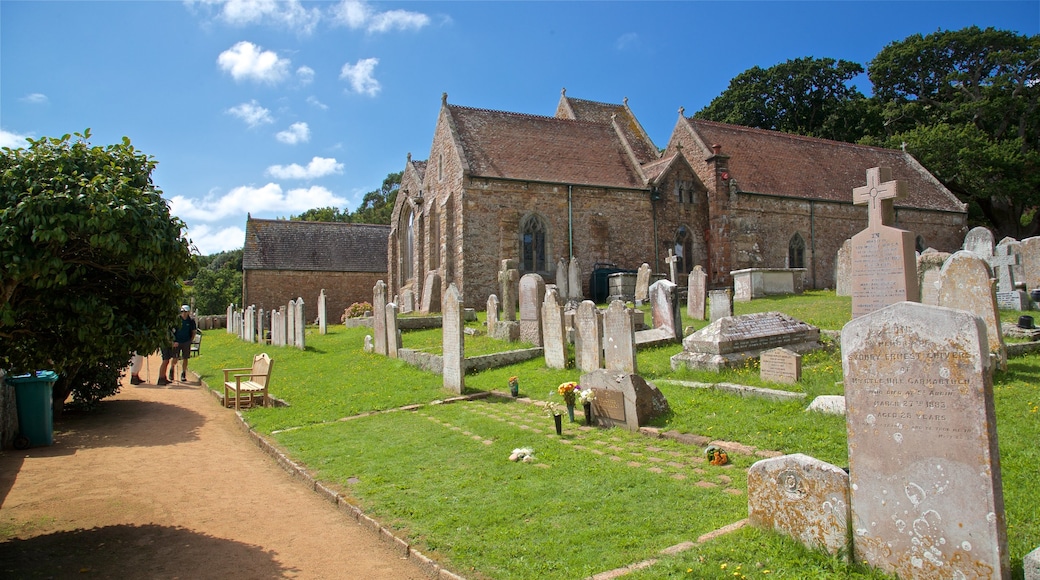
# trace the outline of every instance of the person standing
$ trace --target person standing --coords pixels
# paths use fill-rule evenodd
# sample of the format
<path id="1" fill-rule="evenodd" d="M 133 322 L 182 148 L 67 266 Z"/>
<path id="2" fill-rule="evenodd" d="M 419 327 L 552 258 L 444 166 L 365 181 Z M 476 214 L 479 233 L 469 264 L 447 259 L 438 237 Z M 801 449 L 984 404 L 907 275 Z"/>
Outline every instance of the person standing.
<path id="1" fill-rule="evenodd" d="M 182 361 L 180 380 L 183 382 L 187 380 L 186 374 L 191 345 L 197 331 L 197 324 L 190 314 L 190 307 L 182 304 L 178 324 L 172 328 L 172 344 L 170 348 L 162 350 L 163 361 L 159 370 L 158 385 L 164 385 L 175 381 L 176 363 L 178 358 Z M 168 380 L 166 374 L 169 366 L 168 375 Z"/>

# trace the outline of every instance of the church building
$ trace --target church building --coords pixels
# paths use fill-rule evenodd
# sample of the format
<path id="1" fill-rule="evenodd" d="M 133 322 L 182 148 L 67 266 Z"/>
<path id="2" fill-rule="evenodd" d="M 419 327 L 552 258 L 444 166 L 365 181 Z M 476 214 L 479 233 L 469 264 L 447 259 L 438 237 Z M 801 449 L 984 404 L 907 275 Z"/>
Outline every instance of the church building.
<path id="1" fill-rule="evenodd" d="M 589 295 L 589 274 L 602 264 L 635 271 L 645 261 L 656 272 L 668 271 L 664 260 L 672 250 L 684 275 L 699 264 L 707 273 L 710 287 L 731 285 L 731 271 L 748 268 L 805 268 L 805 288 L 834 288 L 834 258 L 843 241 L 867 226 L 867 208 L 853 204 L 852 189 L 866 184 L 866 170 L 878 166 L 891 168 L 893 178 L 907 182 L 908 196 L 896 201 L 889 225 L 914 232 L 919 252 L 928 247 L 955 252 L 966 234 L 966 208 L 908 153 L 687 118 L 682 110 L 664 151 L 651 141 L 625 101 L 618 105 L 571 98 L 564 92 L 552 117 L 449 105 L 444 94 L 428 159 L 421 161 L 408 157 L 392 218 L 387 254 L 389 295 L 409 289 L 419 297 L 428 278 L 444 287 L 455 282 L 468 307 L 482 308 L 490 294 L 498 292 L 497 273 L 503 259 L 517 259 L 521 275 L 535 271 L 552 284 L 558 259 L 574 257 L 584 273 L 585 296 Z"/>

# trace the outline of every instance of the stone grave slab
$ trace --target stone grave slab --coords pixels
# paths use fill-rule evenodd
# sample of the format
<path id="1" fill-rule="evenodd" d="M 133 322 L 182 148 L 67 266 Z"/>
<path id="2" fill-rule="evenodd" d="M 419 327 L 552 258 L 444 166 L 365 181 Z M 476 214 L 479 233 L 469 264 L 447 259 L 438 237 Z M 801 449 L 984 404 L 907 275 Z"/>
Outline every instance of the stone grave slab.
<path id="1" fill-rule="evenodd" d="M 580 382 L 583 387 L 593 388 L 597 398 L 593 401 L 593 420 L 596 425 L 604 427 L 619 426 L 634 432 L 654 419 L 671 411 L 666 399 L 657 387 L 636 374 L 611 371 L 606 369 L 599 369 L 592 372 L 581 375 Z"/>
<path id="2" fill-rule="evenodd" d="M 841 342 L 846 394 L 854 559 L 904 578 L 1010 578 L 993 390 L 984 322 L 970 312 L 906 302 L 892 305 L 852 321 L 843 327 Z"/>
<path id="3" fill-rule="evenodd" d="M 563 311 L 557 291 L 556 286 L 549 286 L 545 293 L 542 305 L 542 329 L 545 363 L 548 368 L 562 369 L 566 368 L 567 356 Z"/>
<path id="4" fill-rule="evenodd" d="M 460 394 L 464 392 L 465 357 L 464 350 L 464 328 L 463 307 L 461 301 L 461 296 L 455 284 L 451 283 L 444 294 L 442 308 L 442 341 L 443 387 L 455 393 Z"/>
<path id="5" fill-rule="evenodd" d="M 425 314 L 436 313 L 440 311 L 441 301 L 441 280 L 438 271 L 434 270 L 427 273 L 423 286 L 422 298 L 420 306 L 420 313 Z"/>
<path id="6" fill-rule="evenodd" d="M 722 318 L 683 339 L 683 351 L 671 357 L 671 366 L 674 371 L 684 366 L 688 368 L 718 371 L 724 368 L 740 366 L 747 360 L 759 357 L 763 351 L 779 347 L 784 347 L 797 353 L 804 353 L 821 348 L 820 329 L 779 312 L 765 312 Z"/>
<path id="7" fill-rule="evenodd" d="M 793 537 L 812 549 L 821 549 L 831 554 L 848 556 L 848 522 L 850 518 L 849 491 L 849 476 L 843 469 L 803 454 L 793 454 L 759 461 L 750 467 L 747 474 L 749 523 L 758 527 L 778 531 Z"/>
<path id="8" fill-rule="evenodd" d="M 1023 239 L 1020 243 L 1019 249 L 1021 258 L 1021 263 L 1024 277 L 1022 281 L 1027 292 L 1035 289 L 1040 288 L 1040 236 Z"/>
<path id="9" fill-rule="evenodd" d="M 939 274 L 942 267 L 951 254 L 932 250 L 926 250 L 917 257 L 917 269 L 920 291 L 920 300 L 922 304 L 938 305 L 938 290 Z"/>
<path id="10" fill-rule="evenodd" d="M 387 355 L 388 351 L 386 328 L 387 284 L 382 280 L 378 280 L 374 286 L 373 291 L 373 330 L 375 349 L 375 353 L 381 355 Z M 289 337 L 293 336 L 293 330 L 290 330 Z M 291 315 L 289 325 L 293 326 Z"/>
<path id="11" fill-rule="evenodd" d="M 845 402 L 845 397 L 841 395 L 820 395 L 815 398 L 806 409 L 807 411 L 818 412 L 828 414 L 844 415 L 846 411 Z"/>
<path id="12" fill-rule="evenodd" d="M 517 266 L 517 261 L 513 259 L 506 259 L 501 261 L 501 267 L 498 277 L 500 289 L 500 299 L 502 307 L 502 315 L 501 319 L 504 321 L 517 321 L 519 273 Z"/>
<path id="13" fill-rule="evenodd" d="M 574 314 L 573 320 L 575 340 L 574 339 L 576 367 L 582 372 L 590 372 L 603 368 L 602 323 L 602 315 L 596 307 L 595 303 L 589 300 L 585 300 L 580 303 Z"/>
<path id="14" fill-rule="evenodd" d="M 707 297 L 707 274 L 700 265 L 696 265 L 688 276 L 687 311 L 688 316 L 696 320 L 704 320 Z"/>
<path id="15" fill-rule="evenodd" d="M 797 383 L 801 378 L 802 355 L 787 349 L 781 347 L 763 351 L 760 356 L 760 378 L 764 381 L 768 381 L 787 384 Z"/>
<path id="16" fill-rule="evenodd" d="M 980 226 L 972 229 L 966 234 L 962 247 L 962 249 L 972 252 L 987 261 L 993 256 L 995 246 L 994 237 L 991 231 L 987 228 Z"/>
<path id="17" fill-rule="evenodd" d="M 638 372 L 636 356 L 636 344 L 632 316 L 621 300 L 614 300 L 604 312 L 603 331 L 604 360 L 606 369 L 617 372 L 634 374 Z"/>
<path id="18" fill-rule="evenodd" d="M 639 268 L 637 272 L 636 283 L 634 293 L 634 299 L 637 304 L 641 304 L 648 300 L 648 293 L 650 281 L 651 270 L 649 264 L 643 263 Z"/>
<path id="19" fill-rule="evenodd" d="M 536 346 L 543 346 L 542 323 L 542 306 L 544 299 L 546 286 L 542 277 L 535 273 L 528 273 L 521 277 L 519 283 L 519 312 L 520 316 L 519 333 L 519 340 L 530 342 Z"/>
<path id="20" fill-rule="evenodd" d="M 837 296 L 851 296 L 851 279 L 852 267 L 851 263 L 852 255 L 851 251 L 852 245 L 852 240 L 847 238 L 836 254 L 835 263 L 835 290 Z"/>
<path id="21" fill-rule="evenodd" d="M 961 250 L 952 255 L 944 264 L 940 271 L 938 305 L 968 311 L 981 318 L 987 328 L 987 341 L 989 352 L 996 354 L 999 368 L 1006 368 L 1006 347 L 1002 336 L 999 313 L 997 309 L 996 294 L 986 261 L 974 253 L 966 250 Z"/>
<path id="22" fill-rule="evenodd" d="M 763 297 L 778 295 L 802 294 L 804 285 L 803 281 L 807 268 L 750 268 L 730 272 L 734 285 L 733 300 L 737 302 L 744 302 Z"/>
<path id="23" fill-rule="evenodd" d="M 709 291 L 709 313 L 710 311 L 709 321 L 714 322 L 722 318 L 732 316 L 733 312 L 732 290 L 728 289 L 713 290 Z"/>

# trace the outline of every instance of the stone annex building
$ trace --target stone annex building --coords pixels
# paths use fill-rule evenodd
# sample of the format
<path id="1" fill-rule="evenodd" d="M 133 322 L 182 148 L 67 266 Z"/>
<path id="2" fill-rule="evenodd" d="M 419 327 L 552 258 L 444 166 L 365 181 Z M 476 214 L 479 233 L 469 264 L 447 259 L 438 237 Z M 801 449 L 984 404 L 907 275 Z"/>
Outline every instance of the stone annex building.
<path id="1" fill-rule="evenodd" d="M 318 316 L 318 298 L 322 289 L 326 289 L 326 311 L 330 321 L 337 322 L 345 309 L 355 302 L 371 302 L 373 285 L 385 277 L 387 271 L 386 250 L 390 227 L 383 225 L 257 219 L 248 215 L 243 252 L 243 305 L 254 305 L 268 312 L 298 298 L 304 298 L 305 319 L 313 322 Z"/>
<path id="2" fill-rule="evenodd" d="M 520 273 L 537 272 L 552 284 L 558 259 L 574 256 L 583 271 L 585 296 L 589 296 L 589 275 L 598 263 L 634 270 L 647 261 L 655 272 L 665 271 L 669 248 L 678 256 L 681 273 L 702 265 L 713 288 L 732 284 L 731 271 L 748 268 L 806 268 L 806 288 L 834 288 L 835 255 L 843 242 L 867 226 L 867 208 L 852 205 L 852 188 L 865 185 L 867 168 L 891 167 L 893 178 L 907 182 L 909 196 L 896 202 L 892 225 L 915 233 L 918 252 L 928 247 L 950 252 L 959 248 L 967 230 L 966 207 L 907 152 L 818 139 L 688 118 L 680 108 L 678 120 L 663 152 L 652 142 L 628 106 L 570 98 L 564 90 L 553 117 L 472 108 L 449 104 L 444 94 L 428 160 L 408 159 L 392 217 L 387 254 L 389 296 L 408 290 L 421 297 L 428 273 L 437 272 L 442 291 L 454 281 L 469 307 L 483 308 L 489 294 L 498 293 L 497 273 L 502 259 L 518 259 Z"/>

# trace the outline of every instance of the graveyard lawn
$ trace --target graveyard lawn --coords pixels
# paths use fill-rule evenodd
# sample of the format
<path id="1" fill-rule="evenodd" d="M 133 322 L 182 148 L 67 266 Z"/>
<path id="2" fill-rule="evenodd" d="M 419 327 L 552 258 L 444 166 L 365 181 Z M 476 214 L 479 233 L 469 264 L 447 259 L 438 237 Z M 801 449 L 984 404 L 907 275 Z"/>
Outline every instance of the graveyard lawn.
<path id="1" fill-rule="evenodd" d="M 697 537 L 747 517 L 746 469 L 759 458 L 754 452 L 803 453 L 842 467 L 848 466 L 844 417 L 805 413 L 813 396 L 842 393 L 840 351 L 836 347 L 804 356 L 800 383 L 788 385 L 761 382 L 756 363 L 719 374 L 671 370 L 668 358 L 682 349 L 678 344 L 639 351 L 639 373 L 650 381 L 668 379 L 709 383 L 726 382 L 806 393 L 805 401 L 781 403 L 659 381 L 673 413 L 654 422 L 655 428 L 741 444 L 744 451 L 730 452 L 731 467 L 708 466 L 702 447 L 624 431 L 583 428 L 580 406 L 575 424 L 565 421 L 562 439 L 536 402 L 561 399 L 554 391 L 559 383 L 580 379 L 577 369 L 548 370 L 540 359 L 466 376 L 466 393 L 496 391 L 503 396 L 443 405 L 430 403 L 453 396 L 442 388 L 443 377 L 362 350 L 367 329 L 335 326 L 325 336 L 308 327 L 305 351 L 245 343 L 223 332 L 207 333 L 208 349 L 192 365 L 209 385 L 219 385 L 220 368 L 237 365 L 257 352 L 268 352 L 277 363 L 270 390 L 292 406 L 245 411 L 246 421 L 358 506 L 420 550 L 468 578 L 579 578 L 651 559 L 659 561 L 633 578 L 884 578 L 888 576 L 814 552 L 782 536 L 746 527 L 699 544 Z M 995 397 L 1012 569 L 1021 571 L 1022 557 L 1040 544 L 1040 516 L 1035 507 L 1040 488 L 1034 472 L 1040 456 L 1033 443 L 1040 437 L 1040 356 L 1030 355 L 1010 360 L 1009 371 L 995 376 Z M 813 290 L 801 296 L 736 303 L 736 313 L 777 310 L 829 330 L 839 330 L 850 314 L 850 298 Z M 436 349 L 436 332 L 403 332 L 403 347 Z M 534 463 L 508 462 L 509 453 L 520 447 L 534 448 Z M 465 336 L 467 350 L 497 350 L 496 345 L 475 346 L 487 337 Z M 506 396 L 511 376 L 518 376 L 521 401 Z M 695 542 L 675 555 L 662 555 L 660 551 L 683 542 Z M 684 308 L 683 326 L 701 328 L 708 322 L 687 319 Z M 407 405 L 422 405 L 412 412 L 393 411 Z"/>

